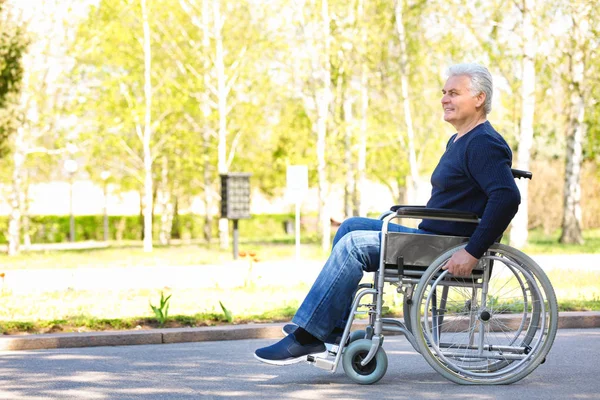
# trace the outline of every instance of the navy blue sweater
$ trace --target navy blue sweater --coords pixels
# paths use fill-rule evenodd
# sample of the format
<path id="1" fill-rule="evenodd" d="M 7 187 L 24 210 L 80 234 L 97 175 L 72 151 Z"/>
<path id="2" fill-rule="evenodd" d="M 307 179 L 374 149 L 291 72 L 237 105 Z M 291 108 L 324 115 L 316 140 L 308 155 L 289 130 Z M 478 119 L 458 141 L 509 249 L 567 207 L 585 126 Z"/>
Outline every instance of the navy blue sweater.
<path id="1" fill-rule="evenodd" d="M 475 224 L 434 220 L 422 220 L 419 228 L 440 234 L 472 237 L 466 247 L 466 251 L 478 259 L 503 233 L 516 213 L 520 202 L 520 194 L 511 172 L 512 152 L 503 138 L 487 120 L 454 142 L 456 134 L 451 137 L 445 151 L 431 177 L 432 195 L 427 204 L 428 208 L 452 209 L 476 213 L 481 219 L 479 225 Z"/>

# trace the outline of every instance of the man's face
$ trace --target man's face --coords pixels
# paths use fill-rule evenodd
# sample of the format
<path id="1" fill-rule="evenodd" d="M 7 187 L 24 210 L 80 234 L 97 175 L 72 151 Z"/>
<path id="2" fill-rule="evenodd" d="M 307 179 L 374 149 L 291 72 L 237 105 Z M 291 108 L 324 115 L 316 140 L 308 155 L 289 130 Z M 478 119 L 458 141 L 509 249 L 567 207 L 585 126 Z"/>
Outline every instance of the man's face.
<path id="1" fill-rule="evenodd" d="M 442 90 L 443 96 L 441 100 L 444 112 L 444 120 L 450 123 L 455 127 L 460 126 L 466 122 L 470 121 L 477 116 L 477 107 L 481 107 L 485 98 L 483 94 L 473 96 L 470 90 L 471 78 L 467 76 L 452 76 L 446 82 Z"/>

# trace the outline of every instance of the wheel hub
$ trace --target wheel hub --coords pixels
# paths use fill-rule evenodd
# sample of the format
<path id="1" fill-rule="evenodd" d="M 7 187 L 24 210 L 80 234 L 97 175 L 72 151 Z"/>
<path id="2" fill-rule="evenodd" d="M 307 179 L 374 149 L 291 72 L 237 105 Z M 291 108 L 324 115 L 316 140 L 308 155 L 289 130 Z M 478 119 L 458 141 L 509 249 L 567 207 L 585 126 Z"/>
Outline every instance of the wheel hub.
<path id="1" fill-rule="evenodd" d="M 486 310 L 485 310 L 480 313 L 480 319 L 485 322 L 486 322 L 491 318 L 491 314 Z"/>
<path id="2" fill-rule="evenodd" d="M 366 365 L 364 366 L 361 364 L 368 354 L 368 351 L 364 351 L 358 353 L 353 357 L 352 362 L 354 369 L 358 374 L 363 375 L 369 375 L 374 372 L 377 363 L 372 360 Z"/>

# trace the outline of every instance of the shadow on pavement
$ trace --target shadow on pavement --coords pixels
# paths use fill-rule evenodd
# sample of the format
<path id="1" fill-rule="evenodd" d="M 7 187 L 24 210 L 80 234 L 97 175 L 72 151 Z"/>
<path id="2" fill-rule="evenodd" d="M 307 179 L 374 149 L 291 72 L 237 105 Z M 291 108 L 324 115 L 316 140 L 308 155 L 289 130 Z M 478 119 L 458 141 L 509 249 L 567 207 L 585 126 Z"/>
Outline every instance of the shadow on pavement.
<path id="1" fill-rule="evenodd" d="M 597 359 L 600 354 L 599 329 L 560 331 L 547 362 L 522 381 L 508 386 L 460 386 L 447 381 L 433 370 L 403 337 L 388 337 L 384 346 L 389 358 L 388 372 L 377 385 L 363 386 L 352 383 L 345 375 L 341 366 L 334 375 L 306 364 L 278 367 L 261 364 L 253 358 L 253 350 L 272 342 L 272 340 L 241 340 L 237 341 L 72 349 L 0 353 L 0 398 L 19 399 L 39 398 L 108 399 L 385 399 L 539 399 L 598 398 L 600 384 L 595 377 L 597 373 Z"/>

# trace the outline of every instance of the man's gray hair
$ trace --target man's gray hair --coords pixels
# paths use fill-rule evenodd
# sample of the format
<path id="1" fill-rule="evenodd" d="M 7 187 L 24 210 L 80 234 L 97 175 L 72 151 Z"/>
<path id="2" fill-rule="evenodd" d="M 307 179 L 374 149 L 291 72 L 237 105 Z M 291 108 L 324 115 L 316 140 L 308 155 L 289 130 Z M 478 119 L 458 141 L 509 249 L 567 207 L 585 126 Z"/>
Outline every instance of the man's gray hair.
<path id="1" fill-rule="evenodd" d="M 473 63 L 463 63 L 454 65 L 448 68 L 447 73 L 448 77 L 459 76 L 466 76 L 470 77 L 471 81 L 470 89 L 473 96 L 475 96 L 482 92 L 485 93 L 486 97 L 484 104 L 484 111 L 486 115 L 490 113 L 492 108 L 492 102 L 493 88 L 492 77 L 488 69 L 481 65 Z"/>

